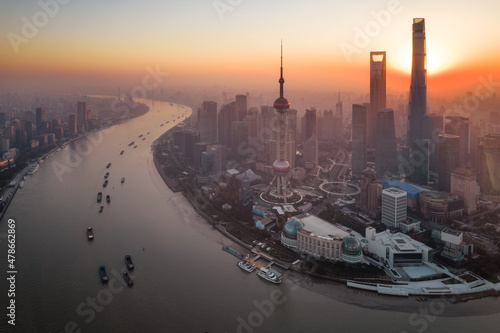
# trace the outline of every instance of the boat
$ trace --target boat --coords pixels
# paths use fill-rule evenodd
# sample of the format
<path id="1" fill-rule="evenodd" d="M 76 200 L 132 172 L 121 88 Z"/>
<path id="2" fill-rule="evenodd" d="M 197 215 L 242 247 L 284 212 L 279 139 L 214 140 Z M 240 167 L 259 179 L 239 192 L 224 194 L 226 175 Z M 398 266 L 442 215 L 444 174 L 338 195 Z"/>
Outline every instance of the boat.
<path id="1" fill-rule="evenodd" d="M 28 175 L 32 175 L 33 174 L 38 170 L 39 165 L 40 164 L 36 163 L 32 165 L 29 169 L 27 173 Z"/>
<path id="2" fill-rule="evenodd" d="M 237 262 L 237 265 L 244 270 L 248 272 L 251 272 L 255 270 L 256 268 L 256 266 L 252 263 L 248 261 L 244 260 L 242 261 Z"/>
<path id="3" fill-rule="evenodd" d="M 106 179 L 103 184 L 103 187 L 106 187 L 108 184 L 108 180 Z"/>
<path id="4" fill-rule="evenodd" d="M 106 180 L 109 176 L 109 172 L 106 172 L 105 176 L 104 177 Z"/>
<path id="5" fill-rule="evenodd" d="M 22 188 L 24 185 L 24 181 L 21 181 L 19 184 L 19 188 Z"/>
<path id="6" fill-rule="evenodd" d="M 134 270 L 134 265 L 131 259 L 131 256 L 130 255 L 126 255 L 124 259 L 125 262 L 128 270 Z"/>
<path id="7" fill-rule="evenodd" d="M 100 206 L 99 213 L 102 213 L 103 211 L 104 206 Z"/>
<path id="8" fill-rule="evenodd" d="M 123 272 L 123 277 L 125 281 L 126 281 L 129 286 L 131 286 L 135 283 L 133 281 L 128 274 L 128 272 L 124 271 Z"/>
<path id="9" fill-rule="evenodd" d="M 275 274 L 270 270 L 265 268 L 260 268 L 258 272 L 257 270 L 257 275 L 262 278 L 270 282 L 277 284 L 281 283 L 281 277 Z"/>
<path id="10" fill-rule="evenodd" d="M 129 146 L 131 146 L 135 143 L 134 142 L 133 140 L 130 144 L 129 142 Z"/>
<path id="11" fill-rule="evenodd" d="M 109 281 L 109 280 L 106 269 L 104 265 L 100 265 L 102 266 L 99 266 L 99 272 L 101 280 L 101 281 L 105 283 Z"/>
<path id="12" fill-rule="evenodd" d="M 108 163 L 106 167 L 106 168 L 110 168 L 111 164 L 112 163 Z"/>
<path id="13" fill-rule="evenodd" d="M 160 127 L 164 126 L 164 124 L 161 124 Z"/>
<path id="14" fill-rule="evenodd" d="M 138 136 L 140 137 L 139 138 L 143 137 L 143 134 L 142 134 Z"/>
<path id="15" fill-rule="evenodd" d="M 141 139 L 144 140 L 145 140 L 145 138 Z"/>
<path id="16" fill-rule="evenodd" d="M 243 255 L 227 246 L 223 245 L 225 246 L 222 246 L 222 250 L 223 250 L 242 260 L 244 259 Z"/>
<path id="17" fill-rule="evenodd" d="M 120 152 L 121 156 L 124 152 L 124 150 L 123 150 Z"/>
<path id="18" fill-rule="evenodd" d="M 132 148 L 137 148 L 137 145 L 136 145 Z"/>
<path id="19" fill-rule="evenodd" d="M 150 132 L 147 132 L 147 134 L 150 134 Z"/>
<path id="20" fill-rule="evenodd" d="M 97 201 L 99 204 L 102 200 L 102 192 L 99 192 L 97 196 Z"/>
<path id="21" fill-rule="evenodd" d="M 106 198 L 107 203 L 110 203 L 110 195 L 107 195 Z"/>
<path id="22" fill-rule="evenodd" d="M 168 122 L 170 121 L 166 121 L 166 124 L 170 123 Z"/>
<path id="23" fill-rule="evenodd" d="M 124 183 L 125 181 L 125 177 L 122 177 L 121 179 L 121 183 Z"/>
<path id="24" fill-rule="evenodd" d="M 92 227 L 88 227 L 87 230 L 87 236 L 89 240 L 92 240 L 94 237 L 93 231 Z"/>

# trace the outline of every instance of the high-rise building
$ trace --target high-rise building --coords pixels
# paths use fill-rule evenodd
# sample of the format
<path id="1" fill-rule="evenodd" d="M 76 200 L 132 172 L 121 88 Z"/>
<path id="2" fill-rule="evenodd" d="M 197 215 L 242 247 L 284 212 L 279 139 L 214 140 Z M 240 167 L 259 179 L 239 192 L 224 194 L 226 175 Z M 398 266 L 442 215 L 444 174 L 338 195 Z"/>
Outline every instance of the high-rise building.
<path id="1" fill-rule="evenodd" d="M 397 146 L 394 121 L 394 113 L 392 109 L 385 109 L 377 112 L 377 127 L 375 139 L 375 164 L 378 177 L 382 177 L 396 172 L 397 168 Z"/>
<path id="2" fill-rule="evenodd" d="M 407 218 L 407 193 L 404 191 L 393 187 L 382 190 L 382 214 L 381 218 L 383 223 L 389 226 L 398 227 L 400 223 L 405 222 Z"/>
<path id="3" fill-rule="evenodd" d="M 449 193 L 451 188 L 451 175 L 453 171 L 459 167 L 459 136 L 448 134 L 439 134 L 438 153 L 438 175 L 439 179 L 438 186 L 438 190 Z"/>
<path id="4" fill-rule="evenodd" d="M 41 108 L 36 108 L 36 132 L 39 133 L 45 133 L 46 129 L 47 128 L 44 128 L 43 124 L 46 120 L 45 119 L 45 108 L 39 107 Z"/>
<path id="5" fill-rule="evenodd" d="M 335 113 L 336 116 L 340 117 L 341 121 L 341 125 L 343 121 L 343 104 L 341 100 L 340 99 L 340 91 L 338 94 L 338 100 L 336 104 Z"/>
<path id="6" fill-rule="evenodd" d="M 375 175 L 374 169 L 366 168 L 360 182 L 360 191 L 359 200 L 356 201 L 356 207 L 366 212 L 373 218 L 378 218 L 380 214 L 380 210 L 379 199 L 382 193 L 383 185 L 377 182 Z"/>
<path id="7" fill-rule="evenodd" d="M 78 101 L 77 104 L 77 111 L 76 115 L 77 121 L 77 128 L 80 128 L 81 125 L 83 125 L 85 129 L 86 127 L 87 115 L 86 102 L 82 102 Z"/>
<path id="8" fill-rule="evenodd" d="M 227 151 L 227 147 L 223 145 L 217 144 L 213 144 L 215 145 L 211 145 L 207 146 L 207 153 L 211 153 L 212 157 L 211 162 L 212 160 L 212 170 L 210 174 L 213 175 L 219 176 L 222 172 L 226 170 Z"/>
<path id="9" fill-rule="evenodd" d="M 308 164 L 313 167 L 318 164 L 318 145 L 317 114 L 315 108 L 311 108 L 306 110 L 305 117 L 305 131 L 304 142 L 303 157 L 307 167 Z"/>
<path id="10" fill-rule="evenodd" d="M 452 116 L 447 116 L 446 118 L 449 122 L 445 126 L 445 133 L 454 135 L 459 136 L 459 162 L 460 166 L 464 166 L 470 162 L 471 150 L 471 138 L 470 133 L 469 118 Z"/>
<path id="11" fill-rule="evenodd" d="M 376 52 L 370 52 L 370 107 L 369 114 L 367 118 L 367 142 L 369 147 L 374 147 L 375 143 L 375 135 L 377 132 L 377 126 L 378 112 L 382 110 L 386 109 L 386 51 L 378 51 Z"/>
<path id="12" fill-rule="evenodd" d="M 322 134 L 321 138 L 324 140 L 330 141 L 334 140 L 335 132 L 334 128 L 335 124 L 334 118 L 334 114 L 333 110 L 326 110 L 326 108 L 323 112 L 322 130 Z"/>
<path id="13" fill-rule="evenodd" d="M 236 108 L 236 104 L 233 100 L 233 102 L 223 105 L 220 110 L 218 114 L 218 142 L 229 147 L 231 146 L 231 123 L 237 120 Z"/>
<path id="14" fill-rule="evenodd" d="M 198 109 L 198 119 L 197 127 L 200 134 L 200 139 L 201 141 L 213 143 L 217 141 L 217 103 L 213 101 L 203 101 L 202 107 Z"/>
<path id="15" fill-rule="evenodd" d="M 435 114 L 426 115 L 424 121 L 428 127 L 427 136 L 432 139 L 430 140 L 435 143 L 439 142 L 439 135 L 444 133 L 443 126 L 443 116 Z M 429 155 L 429 168 L 437 172 L 438 168 L 438 163 L 437 152 L 435 151 Z M 434 149 L 437 149 L 437 146 L 434 146 Z"/>
<path id="16" fill-rule="evenodd" d="M 426 123 L 427 93 L 426 94 L 427 82 L 426 59 L 425 22 L 424 18 L 413 18 L 412 35 L 412 63 L 410 92 L 409 115 L 408 146 L 412 149 L 410 163 L 414 166 L 414 170 L 411 176 L 411 180 L 418 184 L 428 184 L 429 156 L 428 127 Z"/>
<path id="17" fill-rule="evenodd" d="M 366 125 L 367 107 L 357 104 L 353 104 L 352 109 L 352 155 L 351 159 L 352 167 L 352 173 L 355 175 L 361 175 L 366 168 L 367 164 L 367 155 L 366 132 Z"/>
<path id="18" fill-rule="evenodd" d="M 477 208 L 476 202 L 477 198 L 477 189 L 476 176 L 472 170 L 473 169 L 462 168 L 462 167 L 453 171 L 451 175 L 451 188 L 450 193 L 458 196 L 464 200 L 464 208 L 465 212 L 469 215 L 475 212 Z"/>
<path id="19" fill-rule="evenodd" d="M 237 118 L 238 121 L 243 121 L 247 112 L 247 96 L 242 94 L 238 94 L 237 96 L 236 94 L 236 99 L 235 103 Z"/>
<path id="20" fill-rule="evenodd" d="M 247 158 L 250 151 L 248 143 L 248 126 L 246 122 L 242 121 L 231 122 L 231 140 L 232 158 L 240 162 Z"/>
<path id="21" fill-rule="evenodd" d="M 500 202 L 500 134 L 487 134 L 479 145 L 478 154 L 478 162 L 477 169 L 478 167 L 477 177 L 481 193 L 486 199 L 491 201 Z"/>
<path id="22" fill-rule="evenodd" d="M 75 134 L 77 131 L 77 124 L 76 115 L 69 115 L 68 121 L 69 125 L 69 133 L 71 134 Z"/>
<path id="23" fill-rule="evenodd" d="M 243 179 L 242 178 L 241 187 L 239 193 L 239 216 L 241 221 L 249 222 L 252 221 L 253 199 L 253 191 L 250 186 L 250 182 L 249 178 L 245 175 Z"/>

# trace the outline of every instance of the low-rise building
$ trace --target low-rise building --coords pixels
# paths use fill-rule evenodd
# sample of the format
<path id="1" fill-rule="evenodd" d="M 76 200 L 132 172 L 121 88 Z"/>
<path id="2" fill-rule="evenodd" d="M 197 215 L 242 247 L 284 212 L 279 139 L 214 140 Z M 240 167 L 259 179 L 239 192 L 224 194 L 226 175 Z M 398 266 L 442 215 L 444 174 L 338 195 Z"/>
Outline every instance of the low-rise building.
<path id="1" fill-rule="evenodd" d="M 388 230 L 378 233 L 376 231 L 374 227 L 367 227 L 366 231 L 367 251 L 373 255 L 382 262 L 386 262 L 392 267 L 400 265 L 414 265 L 432 261 L 433 249 L 423 244 L 400 232 L 392 233 Z"/>

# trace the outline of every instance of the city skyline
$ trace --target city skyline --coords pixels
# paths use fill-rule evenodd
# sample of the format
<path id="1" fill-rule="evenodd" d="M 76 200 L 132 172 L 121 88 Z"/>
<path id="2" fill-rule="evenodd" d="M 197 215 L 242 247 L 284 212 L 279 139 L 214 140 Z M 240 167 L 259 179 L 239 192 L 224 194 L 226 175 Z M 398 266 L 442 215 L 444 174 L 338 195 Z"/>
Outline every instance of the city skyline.
<path id="1" fill-rule="evenodd" d="M 277 41 L 283 38 L 286 49 L 290 91 L 305 89 L 328 91 L 349 90 L 365 93 L 369 88 L 366 59 L 371 50 L 387 51 L 387 93 L 407 93 L 411 66 L 411 29 L 408 22 L 415 17 L 425 17 L 429 37 L 427 42 L 429 85 L 429 95 L 440 93 L 459 94 L 476 86 L 480 75 L 486 76 L 500 72 L 494 59 L 500 48 L 491 44 L 490 33 L 497 30 L 494 15 L 500 5 L 491 1 L 482 1 L 466 9 L 451 5 L 449 0 L 438 5 L 428 2 L 411 3 L 403 1 L 365 2 L 354 5 L 316 2 L 310 4 L 275 2 L 251 2 L 199 1 L 184 3 L 150 1 L 140 6 L 127 2 L 101 4 L 69 2 L 44 1 L 52 6 L 24 1 L 3 5 L 2 12 L 9 14 L 0 25 L 5 32 L 0 53 L 5 65 L 0 71 L 3 78 L 0 87 L 18 87 L 29 88 L 59 86 L 83 87 L 94 84 L 100 86 L 136 85 L 148 72 L 146 68 L 169 74 L 162 87 L 189 85 L 231 87 L 237 89 L 272 89 L 273 61 L 268 55 L 274 52 Z M 275 20 L 276 13 L 283 13 L 288 20 Z M 457 21 L 472 24 L 457 25 Z M 448 30 L 453 25 L 453 34 Z"/>

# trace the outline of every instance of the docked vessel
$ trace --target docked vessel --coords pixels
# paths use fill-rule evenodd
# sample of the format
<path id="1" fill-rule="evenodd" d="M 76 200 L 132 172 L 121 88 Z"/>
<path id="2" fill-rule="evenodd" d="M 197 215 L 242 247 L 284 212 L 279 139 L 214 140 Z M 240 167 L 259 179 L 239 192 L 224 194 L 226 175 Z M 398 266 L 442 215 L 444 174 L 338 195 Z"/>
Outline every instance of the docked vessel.
<path id="1" fill-rule="evenodd" d="M 257 270 L 257 275 L 262 278 L 270 282 L 277 284 L 281 283 L 281 277 L 274 274 L 271 270 L 264 268 L 260 268 L 258 272 Z"/>
<path id="2" fill-rule="evenodd" d="M 100 203 L 102 200 L 102 192 L 98 192 L 97 198 L 97 202 Z"/>
<path id="3" fill-rule="evenodd" d="M 235 250 L 225 245 L 223 245 L 222 248 L 222 250 L 227 252 L 238 258 L 242 260 L 244 259 L 244 256 Z"/>
<path id="4" fill-rule="evenodd" d="M 128 272 L 124 271 L 123 272 L 123 277 L 125 281 L 126 281 L 129 286 L 131 286 L 135 283 L 133 281 L 128 274 Z"/>
<path id="5" fill-rule="evenodd" d="M 244 260 L 244 261 L 237 262 L 237 265 L 242 269 L 248 272 L 253 272 L 256 268 L 256 267 L 253 263 Z"/>
<path id="6" fill-rule="evenodd" d="M 131 259 L 131 256 L 130 255 L 126 255 L 124 259 L 125 262 L 128 270 L 134 270 L 134 265 Z"/>
<path id="7" fill-rule="evenodd" d="M 93 231 L 92 227 L 88 227 L 87 230 L 87 236 L 89 240 L 92 240 L 94 237 Z"/>
<path id="8" fill-rule="evenodd" d="M 109 280 L 106 269 L 104 265 L 100 265 L 102 266 L 99 266 L 99 272 L 101 280 L 101 281 L 105 283 L 109 281 Z"/>
<path id="9" fill-rule="evenodd" d="M 125 181 L 125 177 L 122 177 L 121 179 L 121 183 L 124 183 Z"/>
<path id="10" fill-rule="evenodd" d="M 19 188 L 22 188 L 24 185 L 24 181 L 21 181 L 19 184 Z"/>
<path id="11" fill-rule="evenodd" d="M 29 169 L 27 173 L 28 175 L 32 175 L 33 174 L 38 170 L 39 165 L 40 164 L 36 163 L 32 165 Z"/>
<path id="12" fill-rule="evenodd" d="M 107 195 L 106 198 L 107 203 L 110 203 L 110 195 Z"/>

